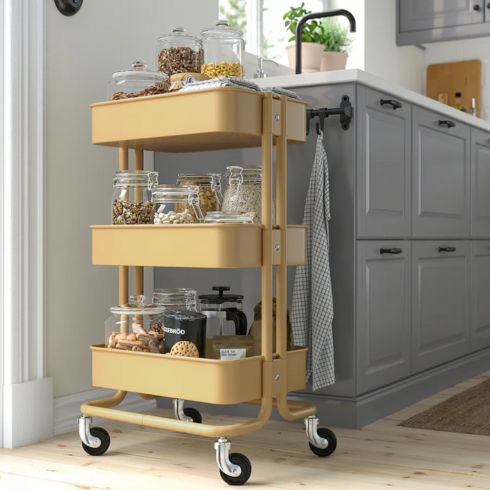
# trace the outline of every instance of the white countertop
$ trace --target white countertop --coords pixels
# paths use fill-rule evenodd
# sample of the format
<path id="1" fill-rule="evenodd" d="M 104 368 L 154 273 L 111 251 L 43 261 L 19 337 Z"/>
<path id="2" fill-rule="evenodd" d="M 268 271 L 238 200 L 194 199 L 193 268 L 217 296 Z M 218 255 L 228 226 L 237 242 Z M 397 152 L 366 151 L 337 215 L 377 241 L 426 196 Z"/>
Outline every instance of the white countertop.
<path id="1" fill-rule="evenodd" d="M 252 81 L 263 87 L 269 87 L 274 86 L 294 89 L 294 88 L 356 82 L 380 91 L 389 93 L 396 97 L 418 106 L 438 112 L 450 118 L 470 125 L 486 131 L 490 131 L 490 122 L 477 118 L 396 84 L 371 74 L 362 70 L 354 69 L 322 72 L 309 73 L 298 75 L 292 75 L 272 77 L 261 79 L 253 79 Z"/>

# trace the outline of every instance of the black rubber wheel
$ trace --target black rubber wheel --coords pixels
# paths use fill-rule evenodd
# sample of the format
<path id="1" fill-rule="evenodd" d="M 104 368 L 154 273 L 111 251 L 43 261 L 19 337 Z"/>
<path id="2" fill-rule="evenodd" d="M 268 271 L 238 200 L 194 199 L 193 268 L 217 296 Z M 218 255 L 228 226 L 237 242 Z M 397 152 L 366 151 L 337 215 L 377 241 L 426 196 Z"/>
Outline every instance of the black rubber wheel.
<path id="1" fill-rule="evenodd" d="M 241 469 L 241 474 L 237 477 L 232 477 L 223 473 L 220 469 L 220 474 L 222 478 L 227 484 L 232 485 L 242 485 L 246 483 L 250 478 L 252 469 L 250 461 L 245 455 L 238 453 L 232 453 L 229 457 L 230 461 L 234 464 L 238 465 Z"/>
<path id="2" fill-rule="evenodd" d="M 327 457 L 334 453 L 337 447 L 337 439 L 334 432 L 326 428 L 318 428 L 318 434 L 319 436 L 328 440 L 328 446 L 324 449 L 314 446 L 310 441 L 309 446 L 312 452 L 316 455 L 320 457 Z"/>
<path id="3" fill-rule="evenodd" d="M 105 429 L 98 427 L 94 427 L 90 429 L 91 436 L 99 438 L 98 439 L 102 442 L 97 448 L 93 448 L 88 446 L 82 442 L 82 446 L 86 453 L 92 456 L 100 456 L 104 454 L 108 449 L 110 445 L 110 438 L 109 434 Z"/>
<path id="4" fill-rule="evenodd" d="M 191 418 L 194 423 L 202 423 L 202 416 L 198 410 L 194 408 L 190 407 L 186 407 L 183 411 L 184 415 Z"/>

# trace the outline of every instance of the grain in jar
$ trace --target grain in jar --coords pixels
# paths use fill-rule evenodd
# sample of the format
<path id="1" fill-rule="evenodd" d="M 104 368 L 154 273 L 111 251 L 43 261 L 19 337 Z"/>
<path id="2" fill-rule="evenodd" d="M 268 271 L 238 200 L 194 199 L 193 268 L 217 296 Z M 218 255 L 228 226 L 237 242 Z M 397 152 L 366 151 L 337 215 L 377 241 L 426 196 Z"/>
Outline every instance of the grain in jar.
<path id="1" fill-rule="evenodd" d="M 221 201 L 219 198 L 216 182 L 216 174 L 212 173 L 195 174 L 187 173 L 178 174 L 177 185 L 181 185 L 196 186 L 198 189 L 200 209 L 204 215 L 212 211 L 218 211 L 221 207 Z"/>

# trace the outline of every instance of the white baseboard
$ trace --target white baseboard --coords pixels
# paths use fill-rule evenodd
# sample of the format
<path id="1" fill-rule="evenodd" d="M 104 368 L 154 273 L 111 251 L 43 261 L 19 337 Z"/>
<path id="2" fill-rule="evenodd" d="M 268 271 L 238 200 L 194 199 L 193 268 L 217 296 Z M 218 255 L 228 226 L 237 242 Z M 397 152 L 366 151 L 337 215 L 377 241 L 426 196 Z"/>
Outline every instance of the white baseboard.
<path id="1" fill-rule="evenodd" d="M 103 389 L 94 389 L 82 392 L 55 398 L 54 403 L 54 434 L 57 435 L 77 430 L 77 420 L 80 415 L 80 405 L 85 402 L 103 398 L 113 395 L 115 391 Z M 128 411 L 142 412 L 150 410 L 156 407 L 156 400 L 146 400 L 134 393 L 128 393 L 123 402 L 116 407 Z M 93 423 L 99 423 L 103 420 L 95 418 Z"/>
<path id="2" fill-rule="evenodd" d="M 4 410 L 3 431 L 4 437 L 3 446 L 7 448 L 14 448 L 31 444 L 50 438 L 53 434 L 53 385 L 52 378 L 44 378 L 17 384 L 4 385 Z"/>

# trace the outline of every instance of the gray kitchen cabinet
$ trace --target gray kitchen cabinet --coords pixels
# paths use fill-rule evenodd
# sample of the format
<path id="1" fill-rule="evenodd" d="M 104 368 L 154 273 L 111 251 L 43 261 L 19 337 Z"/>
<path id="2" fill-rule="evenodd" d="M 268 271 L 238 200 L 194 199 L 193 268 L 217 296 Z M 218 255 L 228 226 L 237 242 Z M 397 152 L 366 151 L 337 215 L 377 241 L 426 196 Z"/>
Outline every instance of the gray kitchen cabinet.
<path id="1" fill-rule="evenodd" d="M 475 351 L 481 349 L 490 345 L 490 241 L 473 241 L 471 245 L 471 332 L 471 350 Z"/>
<path id="2" fill-rule="evenodd" d="M 413 372 L 420 372 L 469 353 L 469 243 L 464 241 L 412 241 L 412 364 Z"/>
<path id="3" fill-rule="evenodd" d="M 388 94 L 379 92 L 365 87 L 359 87 L 357 112 L 358 116 L 358 157 L 357 186 L 358 190 L 357 211 L 357 234 L 359 238 L 402 238 L 410 235 L 410 205 L 411 109 L 410 105 Z"/>
<path id="4" fill-rule="evenodd" d="M 410 313 L 410 241 L 357 241 L 357 321 L 358 381 L 357 392 L 361 394 L 401 379 L 410 375 L 410 342 L 411 336 Z"/>
<path id="5" fill-rule="evenodd" d="M 470 128 L 466 125 L 431 111 L 414 106 L 412 118 L 413 122 L 412 151 L 413 158 L 412 181 L 412 232 L 414 237 L 427 238 L 463 238 L 470 235 Z"/>
<path id="6" fill-rule="evenodd" d="M 471 209 L 471 236 L 479 238 L 490 238 L 490 134 L 472 127 L 471 134 L 471 200 L 472 204 Z"/>
<path id="7" fill-rule="evenodd" d="M 398 0 L 397 7 L 397 45 L 404 45 L 415 44 L 490 35 L 490 27 L 488 23 L 490 19 L 490 4 L 483 0 L 443 0 L 439 1 L 417 0 Z"/>

